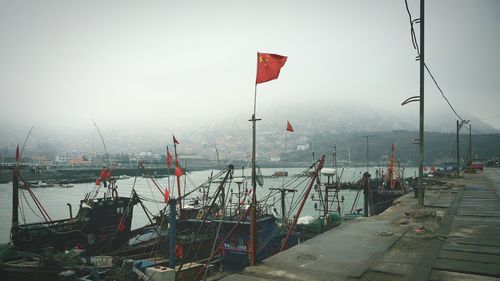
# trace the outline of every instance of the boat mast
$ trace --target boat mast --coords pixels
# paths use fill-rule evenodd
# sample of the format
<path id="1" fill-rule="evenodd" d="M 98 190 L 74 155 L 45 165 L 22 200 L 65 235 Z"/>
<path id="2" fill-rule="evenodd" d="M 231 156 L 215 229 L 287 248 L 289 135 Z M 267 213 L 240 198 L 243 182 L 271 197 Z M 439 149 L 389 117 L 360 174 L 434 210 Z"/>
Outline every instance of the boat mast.
<path id="1" fill-rule="evenodd" d="M 304 193 L 303 198 L 296 215 L 295 214 L 293 222 L 288 231 L 287 235 L 282 241 L 280 251 L 283 251 L 287 249 L 288 243 L 288 239 L 290 238 L 291 234 L 297 223 L 299 217 L 308 197 L 311 190 L 314 184 L 315 183 L 319 173 L 323 167 L 325 159 L 325 155 L 321 155 L 323 156 L 317 161 L 317 165 L 307 188 Z"/>
<path id="2" fill-rule="evenodd" d="M 18 194 L 19 186 L 19 159 L 20 161 L 19 144 L 16 149 L 16 162 L 13 168 L 13 181 L 12 212 L 12 229 L 13 229 L 18 226 L 19 222 L 18 214 L 19 200 L 19 192 Z"/>
<path id="3" fill-rule="evenodd" d="M 175 166 L 176 172 L 179 167 L 180 164 L 179 163 L 177 151 L 177 145 L 178 143 L 175 137 L 176 136 L 173 136 L 174 150 L 175 159 L 175 163 L 176 167 Z M 181 212 L 182 208 L 181 188 L 180 183 L 180 177 L 176 175 L 177 185 L 179 202 L 179 212 Z"/>
<path id="4" fill-rule="evenodd" d="M 252 122 L 252 202 L 250 206 L 250 217 L 251 221 L 250 234 L 250 247 L 249 264 L 253 267 L 256 263 L 256 209 L 257 205 L 256 190 L 256 121 L 262 120 L 256 118 L 256 94 L 257 84 L 255 84 L 254 97 L 254 110 L 252 116 L 250 120 L 248 120 Z"/>

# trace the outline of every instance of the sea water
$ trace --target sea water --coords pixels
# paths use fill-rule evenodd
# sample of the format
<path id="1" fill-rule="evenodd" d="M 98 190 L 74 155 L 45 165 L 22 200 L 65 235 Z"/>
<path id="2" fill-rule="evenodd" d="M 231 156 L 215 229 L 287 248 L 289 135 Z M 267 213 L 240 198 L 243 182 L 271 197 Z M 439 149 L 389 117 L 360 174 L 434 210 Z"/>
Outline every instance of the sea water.
<path id="1" fill-rule="evenodd" d="M 269 168 L 264 168 L 260 171 L 264 177 L 263 187 L 257 186 L 257 199 L 266 199 L 268 204 L 275 203 L 275 207 L 278 212 L 277 216 L 281 216 L 280 194 L 276 190 L 273 196 L 268 196 L 273 188 L 281 188 L 284 184 L 287 189 L 297 189 L 298 192 L 286 194 L 286 212 L 295 215 L 300 203 L 301 197 L 311 178 L 295 176 L 304 172 L 306 168 L 287 168 L 288 177 L 271 177 L 277 171 L 283 171 L 283 169 Z M 74 184 L 73 188 L 64 188 L 57 186 L 45 188 L 32 188 L 33 192 L 44 207 L 52 220 L 66 219 L 70 216 L 68 203 L 71 205 L 74 217 L 78 211 L 80 201 L 91 191 L 95 188 L 94 183 Z M 118 189 L 119 196 L 130 197 L 133 189 L 141 196 L 147 199 L 143 203 L 151 213 L 157 214 L 166 206 L 163 195 L 151 179 L 130 177 L 129 179 L 121 179 L 116 182 Z M 7 243 L 10 239 L 10 232 L 12 212 L 12 183 L 0 184 L 0 243 Z M 19 189 L 19 219 L 20 223 L 40 222 L 44 220 L 27 190 Z M 189 192 L 209 179 L 211 173 L 215 174 L 219 171 L 209 170 L 190 172 L 181 179 L 182 193 Z M 359 199 L 353 208 L 353 206 L 358 190 L 340 190 L 339 199 L 344 199 L 339 205 L 344 214 L 363 207 L 363 199 L 362 192 L 359 193 Z M 354 182 L 360 180 L 367 168 L 339 168 L 338 173 L 342 182 Z M 318 194 L 313 188 L 300 216 L 309 215 L 315 217 L 321 214 L 321 211 L 315 209 L 315 203 L 319 209 Z M 148 219 L 140 205 L 135 205 L 132 223 L 132 230 L 148 224 Z M 154 179 L 162 191 L 169 185 L 173 196 L 177 195 L 176 183 L 173 176 L 162 178 Z M 248 177 L 252 172 L 248 169 L 235 169 L 233 177 L 239 177 L 244 176 Z M 417 168 L 406 168 L 404 173 L 412 177 Z M 236 183 L 231 183 L 228 187 L 234 191 L 238 189 Z M 217 189 L 218 183 L 212 183 L 210 193 Z M 101 188 L 97 197 L 102 197 L 106 189 Z M 247 188 L 251 188 L 251 180 L 247 179 Z M 201 196 L 201 192 L 195 191 L 193 195 Z M 339 204 L 335 203 L 332 208 L 337 209 Z M 326 181 L 324 175 L 321 180 Z M 374 168 L 369 171 L 373 174 Z"/>

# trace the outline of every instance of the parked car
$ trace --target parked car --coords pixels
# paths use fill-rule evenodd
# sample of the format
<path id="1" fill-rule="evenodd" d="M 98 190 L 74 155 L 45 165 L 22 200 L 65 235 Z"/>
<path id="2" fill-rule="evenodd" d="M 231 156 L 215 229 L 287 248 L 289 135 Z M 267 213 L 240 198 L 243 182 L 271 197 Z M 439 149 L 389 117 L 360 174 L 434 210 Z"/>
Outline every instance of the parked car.
<path id="1" fill-rule="evenodd" d="M 471 168 L 474 170 L 483 170 L 483 163 L 481 162 L 472 162 L 471 164 Z"/>

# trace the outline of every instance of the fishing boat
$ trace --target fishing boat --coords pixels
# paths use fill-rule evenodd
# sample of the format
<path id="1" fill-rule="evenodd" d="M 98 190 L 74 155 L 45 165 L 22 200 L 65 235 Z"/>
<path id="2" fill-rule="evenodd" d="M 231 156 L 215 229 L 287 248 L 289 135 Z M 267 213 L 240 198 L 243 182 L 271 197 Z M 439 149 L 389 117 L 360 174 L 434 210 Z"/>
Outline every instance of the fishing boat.
<path id="1" fill-rule="evenodd" d="M 392 144 L 390 160 L 387 169 L 387 173 L 379 172 L 378 171 L 376 179 L 372 179 L 370 174 L 367 172 L 363 173 L 362 185 L 364 196 L 364 212 L 365 216 L 371 216 L 380 214 L 393 205 L 394 200 L 402 196 L 408 192 L 404 178 L 404 174 L 400 172 L 399 162 L 396 161 L 395 154 L 395 145 Z"/>
<path id="2" fill-rule="evenodd" d="M 300 217 L 297 226 L 297 231 L 299 235 L 300 241 L 304 241 L 310 239 L 315 236 L 331 229 L 341 224 L 342 218 L 341 201 L 344 200 L 339 197 L 339 193 L 341 189 L 340 181 L 340 177 L 337 176 L 337 168 L 323 168 L 321 171 L 321 180 L 326 176 L 326 181 L 318 180 L 319 184 L 314 188 L 315 194 L 311 195 L 311 198 L 314 203 L 314 209 L 319 213 L 317 217 L 310 216 Z"/>
<path id="3" fill-rule="evenodd" d="M 24 180 L 19 171 L 18 164 L 13 169 L 13 199 L 11 238 L 13 244 L 21 251 L 34 252 L 42 252 L 44 248 L 50 247 L 55 251 L 63 251 L 75 248 L 85 249 L 89 254 L 96 253 L 105 253 L 115 250 L 129 239 L 134 205 L 139 201 L 137 195 L 134 190 L 131 197 L 119 197 L 113 181 L 110 186 L 111 196 L 98 198 L 89 193 L 80 203 L 77 215 L 73 218 L 70 203 L 70 219 L 52 220 L 47 211 L 32 191 L 29 183 Z M 45 221 L 33 223 L 20 224 L 18 211 L 19 203 L 19 181 L 23 183 Z"/>

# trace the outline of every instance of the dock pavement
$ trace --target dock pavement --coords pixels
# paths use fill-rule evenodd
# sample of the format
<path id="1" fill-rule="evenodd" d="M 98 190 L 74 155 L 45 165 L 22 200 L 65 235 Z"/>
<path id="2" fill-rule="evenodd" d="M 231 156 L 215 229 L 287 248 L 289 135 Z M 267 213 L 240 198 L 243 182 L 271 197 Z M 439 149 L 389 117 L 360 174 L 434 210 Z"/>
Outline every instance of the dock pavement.
<path id="1" fill-rule="evenodd" d="M 413 194 L 408 194 L 397 200 L 393 206 L 380 215 L 367 218 L 357 218 L 265 260 L 256 266 L 248 267 L 243 271 L 224 277 L 224 281 L 307 280 L 356 280 L 369 281 L 382 280 L 393 281 L 416 280 L 461 280 L 484 281 L 500 280 L 500 169 L 486 169 L 477 173 L 463 175 L 463 178 L 444 179 L 447 183 L 443 185 L 428 186 L 425 195 L 424 208 L 416 208 L 417 201 Z"/>

